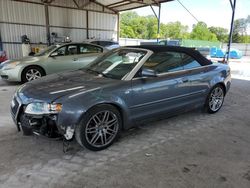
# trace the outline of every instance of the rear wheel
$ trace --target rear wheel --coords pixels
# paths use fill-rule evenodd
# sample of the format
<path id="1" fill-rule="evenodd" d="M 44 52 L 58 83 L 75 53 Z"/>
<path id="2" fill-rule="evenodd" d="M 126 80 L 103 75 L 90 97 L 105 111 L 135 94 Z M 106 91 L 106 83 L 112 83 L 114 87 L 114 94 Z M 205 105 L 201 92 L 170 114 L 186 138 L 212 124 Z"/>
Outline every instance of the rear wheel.
<path id="1" fill-rule="evenodd" d="M 95 107 L 94 107 L 87 112 L 81 122 L 76 128 L 75 132 L 75 136 L 78 143 L 82 146 L 84 146 L 89 149 L 94 151 L 98 151 L 106 148 L 113 144 L 113 142 L 117 139 L 121 129 L 122 122 L 120 113 L 114 106 L 110 105 L 102 104 L 104 105 L 99 105 Z"/>
<path id="2" fill-rule="evenodd" d="M 45 76 L 45 73 L 43 69 L 37 66 L 32 66 L 25 68 L 23 71 L 21 76 L 22 82 L 28 82 L 34 80 L 35 80 L 42 77 L 43 76 Z"/>
<path id="3" fill-rule="evenodd" d="M 213 87 L 208 96 L 205 107 L 206 107 L 208 113 L 215 113 L 219 111 L 223 104 L 224 100 L 225 93 L 224 89 L 222 85 L 217 85 Z"/>

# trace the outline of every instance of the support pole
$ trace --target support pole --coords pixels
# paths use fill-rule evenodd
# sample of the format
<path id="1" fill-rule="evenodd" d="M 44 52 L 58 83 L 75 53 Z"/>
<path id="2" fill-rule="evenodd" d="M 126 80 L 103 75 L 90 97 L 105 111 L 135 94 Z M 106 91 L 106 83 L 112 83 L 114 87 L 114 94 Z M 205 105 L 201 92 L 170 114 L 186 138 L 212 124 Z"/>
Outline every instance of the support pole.
<path id="1" fill-rule="evenodd" d="M 3 51 L 3 46 L 1 34 L 1 29 L 0 31 L 0 51 Z M 0 23 L 0 25 L 1 25 L 1 24 Z"/>
<path id="2" fill-rule="evenodd" d="M 160 33 L 160 23 L 161 9 L 161 3 L 159 3 L 158 14 L 158 22 L 157 35 L 157 43 L 159 43 Z"/>
<path id="3" fill-rule="evenodd" d="M 152 6 L 151 4 L 150 6 L 152 11 L 157 19 L 158 19 L 158 17 L 153 7 Z"/>
<path id="4" fill-rule="evenodd" d="M 89 38 L 89 12 L 87 9 L 86 14 L 86 36 L 88 40 Z"/>
<path id="5" fill-rule="evenodd" d="M 50 46 L 51 45 L 50 36 L 50 32 L 49 19 L 49 15 L 48 4 L 43 5 L 45 6 L 45 15 L 46 29 L 47 41 L 47 45 Z"/>
<path id="6" fill-rule="evenodd" d="M 158 8 L 158 16 L 156 13 L 154 9 L 150 4 L 150 6 L 154 14 L 157 19 L 157 44 L 159 42 L 160 34 L 160 23 L 161 9 L 161 3 L 159 3 L 158 6 L 159 10 Z"/>
<path id="7" fill-rule="evenodd" d="M 230 0 L 229 0 L 232 8 L 232 14 L 231 23 L 229 37 L 227 49 L 227 51 L 224 58 L 224 62 L 228 63 L 229 61 L 230 50 L 232 41 L 232 38 L 234 26 L 234 20 L 235 12 L 236 4 L 236 0 L 233 0 L 235 2 L 233 2 Z"/>
<path id="8" fill-rule="evenodd" d="M 120 32 L 120 13 L 117 13 L 117 41 L 119 44 Z"/>

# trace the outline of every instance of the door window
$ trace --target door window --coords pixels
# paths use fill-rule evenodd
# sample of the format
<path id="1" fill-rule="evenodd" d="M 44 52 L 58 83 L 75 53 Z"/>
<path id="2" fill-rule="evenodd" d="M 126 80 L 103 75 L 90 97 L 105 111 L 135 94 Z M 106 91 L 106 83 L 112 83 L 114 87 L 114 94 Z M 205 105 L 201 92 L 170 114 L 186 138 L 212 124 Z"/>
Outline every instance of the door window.
<path id="1" fill-rule="evenodd" d="M 171 72 L 182 70 L 183 70 L 183 66 L 181 65 L 182 59 L 182 54 L 181 54 L 177 52 L 159 52 L 161 53 L 156 53 L 151 56 L 145 63 L 143 66 L 146 68 L 150 69 L 155 70 L 157 74 Z"/>
<path id="2" fill-rule="evenodd" d="M 157 74 L 169 72 L 172 72 L 186 69 L 190 69 L 194 68 L 201 67 L 200 63 L 190 56 L 185 53 L 179 52 L 159 52 L 161 53 L 156 53 L 154 54 L 145 62 L 144 67 L 150 69 L 155 70 Z"/>
<path id="3" fill-rule="evenodd" d="M 182 64 L 185 70 L 186 69 L 191 69 L 201 67 L 200 63 L 190 56 L 186 54 L 183 54 Z"/>
<path id="4" fill-rule="evenodd" d="M 103 51 L 102 48 L 96 46 L 85 44 L 84 45 L 80 45 L 80 54 L 91 53 L 99 53 Z"/>
<path id="5" fill-rule="evenodd" d="M 56 57 L 57 56 L 65 56 L 66 54 L 66 46 L 64 46 L 60 48 L 54 53 L 57 53 Z"/>
<path id="6" fill-rule="evenodd" d="M 67 55 L 77 55 L 78 53 L 77 49 L 77 45 L 68 45 Z"/>

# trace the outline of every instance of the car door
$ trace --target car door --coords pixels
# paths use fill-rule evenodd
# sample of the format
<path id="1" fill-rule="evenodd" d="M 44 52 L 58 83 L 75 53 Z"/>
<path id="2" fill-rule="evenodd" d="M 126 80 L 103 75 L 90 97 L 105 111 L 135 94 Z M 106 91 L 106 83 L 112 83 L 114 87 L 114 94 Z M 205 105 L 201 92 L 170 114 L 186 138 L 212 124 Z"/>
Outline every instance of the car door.
<path id="1" fill-rule="evenodd" d="M 77 55 L 79 54 L 78 45 L 76 44 L 67 44 L 69 45 L 65 45 L 57 49 L 51 53 L 46 62 L 47 73 L 49 74 L 59 72 L 70 70 L 73 70 L 78 68 L 77 60 Z"/>
<path id="2" fill-rule="evenodd" d="M 206 97 L 206 93 L 208 92 L 209 88 L 209 67 L 207 66 L 202 66 L 202 64 L 196 58 L 191 56 L 191 55 L 184 53 L 182 53 L 182 65 L 188 76 L 187 76 L 189 88 L 188 88 L 191 95 L 190 99 L 190 103 L 203 105 Z"/>
<path id="3" fill-rule="evenodd" d="M 76 63 L 78 64 L 76 65 L 78 68 L 82 68 L 84 67 L 93 61 L 99 56 L 102 55 L 103 51 L 103 47 L 102 49 L 101 47 L 89 44 L 79 44 L 79 55 L 76 56 L 74 60 L 75 64 Z"/>
<path id="4" fill-rule="evenodd" d="M 171 113 L 176 110 L 188 105 L 189 101 L 187 100 L 189 95 L 187 74 L 182 65 L 181 64 L 181 54 L 177 52 L 160 52 L 152 55 L 143 65 L 142 69 L 146 68 L 152 70 L 156 71 L 156 77 L 142 77 L 138 76 L 133 79 L 131 83 L 132 91 L 132 95 L 133 101 L 130 109 L 133 119 L 139 119 L 144 117 L 148 117 L 163 113 Z"/>

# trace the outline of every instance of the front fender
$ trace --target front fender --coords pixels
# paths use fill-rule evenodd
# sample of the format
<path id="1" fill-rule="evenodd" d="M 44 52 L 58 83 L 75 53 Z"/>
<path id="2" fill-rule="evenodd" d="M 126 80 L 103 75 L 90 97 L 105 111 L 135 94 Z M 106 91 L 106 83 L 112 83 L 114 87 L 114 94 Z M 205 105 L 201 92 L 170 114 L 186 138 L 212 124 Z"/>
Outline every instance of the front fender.
<path id="1" fill-rule="evenodd" d="M 98 90 L 96 91 L 87 93 L 82 95 L 83 94 L 78 94 L 66 96 L 55 101 L 58 103 L 64 104 L 63 105 L 62 111 L 58 114 L 57 123 L 58 127 L 62 130 L 66 130 L 67 127 L 72 127 L 70 128 L 75 129 L 75 126 L 80 123 L 80 122 L 87 111 L 93 107 L 100 104 L 109 104 L 113 105 L 118 108 L 122 115 L 124 128 L 129 124 L 129 114 L 128 107 L 125 102 L 123 98 L 111 93 L 103 92 L 102 90 Z"/>

